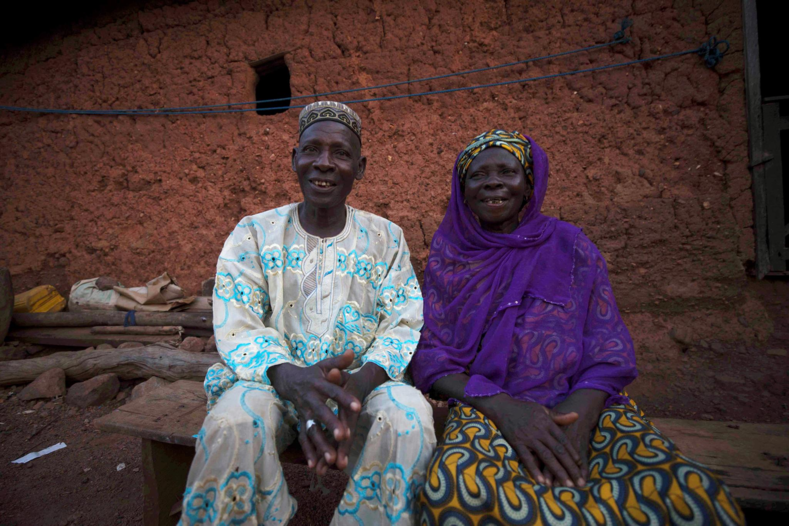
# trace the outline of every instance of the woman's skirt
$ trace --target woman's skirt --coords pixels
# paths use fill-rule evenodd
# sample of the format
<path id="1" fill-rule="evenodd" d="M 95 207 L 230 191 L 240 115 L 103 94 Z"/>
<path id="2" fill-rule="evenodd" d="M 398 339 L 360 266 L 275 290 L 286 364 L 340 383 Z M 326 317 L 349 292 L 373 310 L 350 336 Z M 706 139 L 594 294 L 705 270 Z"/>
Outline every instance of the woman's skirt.
<path id="1" fill-rule="evenodd" d="M 632 401 L 627 405 L 611 406 L 601 413 L 590 447 L 588 483 L 584 488 L 550 487 L 536 483 L 521 465 L 516 454 L 493 423 L 480 412 L 465 404 L 453 406 L 450 410 L 442 442 L 431 460 L 425 487 L 419 498 L 418 513 L 420 524 L 439 525 L 494 524 L 517 525 L 663 525 L 668 524 L 691 525 L 742 525 L 745 521 L 741 510 L 723 483 L 706 467 L 682 455 L 673 442 L 661 434 Z"/>

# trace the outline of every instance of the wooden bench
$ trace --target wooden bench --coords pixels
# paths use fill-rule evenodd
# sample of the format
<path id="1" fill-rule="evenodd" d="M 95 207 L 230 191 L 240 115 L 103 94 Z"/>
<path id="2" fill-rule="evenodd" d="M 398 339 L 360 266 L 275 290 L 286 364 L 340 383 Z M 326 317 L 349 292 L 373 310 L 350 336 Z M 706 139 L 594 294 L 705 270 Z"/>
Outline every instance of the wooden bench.
<path id="1" fill-rule="evenodd" d="M 194 452 L 195 438 L 204 421 L 206 399 L 201 382 L 181 380 L 130 403 L 95 421 L 98 428 L 110 432 L 141 437 L 144 481 L 144 526 L 172 525 L 178 522 L 178 504 L 183 492 Z M 789 512 L 789 425 L 754 424 L 695 421 L 670 419 L 653 419 L 654 424 L 676 443 L 684 454 L 705 464 L 722 477 L 740 503 L 745 508 L 783 512 Z M 283 462 L 304 464 L 299 445 L 295 443 L 280 456 Z M 442 435 L 447 408 L 436 408 L 435 414 L 437 437 Z"/>

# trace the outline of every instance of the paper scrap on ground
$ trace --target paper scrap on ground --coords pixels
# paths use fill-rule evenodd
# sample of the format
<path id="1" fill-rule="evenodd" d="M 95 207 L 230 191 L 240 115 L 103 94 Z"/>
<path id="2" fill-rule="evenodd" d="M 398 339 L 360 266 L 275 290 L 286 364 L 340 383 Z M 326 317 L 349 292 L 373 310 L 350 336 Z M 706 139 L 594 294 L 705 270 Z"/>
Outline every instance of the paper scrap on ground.
<path id="1" fill-rule="evenodd" d="M 124 469 L 125 469 L 126 466 L 125 463 L 121 463 L 117 465 L 116 470 L 116 471 L 120 471 Z"/>
<path id="2" fill-rule="evenodd" d="M 24 464 L 34 459 L 48 454 L 66 447 L 66 445 L 64 442 L 60 442 L 43 450 L 36 452 L 30 453 L 11 462 L 13 463 L 20 464 Z"/>

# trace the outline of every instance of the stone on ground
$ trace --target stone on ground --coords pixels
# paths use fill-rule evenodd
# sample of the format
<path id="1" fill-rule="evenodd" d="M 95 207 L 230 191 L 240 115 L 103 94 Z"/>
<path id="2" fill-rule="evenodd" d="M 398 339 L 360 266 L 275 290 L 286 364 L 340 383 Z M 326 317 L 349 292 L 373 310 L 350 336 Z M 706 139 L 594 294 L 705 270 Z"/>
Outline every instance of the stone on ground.
<path id="1" fill-rule="evenodd" d="M 114 349 L 115 347 L 110 344 L 106 343 L 104 343 L 96 346 L 96 349 L 99 350 L 110 349 Z"/>
<path id="2" fill-rule="evenodd" d="M 66 396 L 66 403 L 83 408 L 100 405 L 113 399 L 116 395 L 120 387 L 120 383 L 117 375 L 112 373 L 100 375 L 85 381 L 74 384 L 70 387 Z"/>
<path id="3" fill-rule="evenodd" d="M 205 347 L 205 342 L 202 338 L 190 336 L 184 339 L 179 346 L 179 349 L 190 352 L 203 352 Z"/>
<path id="4" fill-rule="evenodd" d="M 204 351 L 204 352 L 209 353 L 215 353 L 217 352 L 217 348 L 215 338 L 213 334 L 208 340 L 205 346 Z"/>
<path id="5" fill-rule="evenodd" d="M 144 382 L 137 385 L 132 391 L 131 400 L 135 400 L 141 397 L 145 396 L 161 387 L 169 385 L 171 383 L 161 378 L 154 376 Z"/>
<path id="6" fill-rule="evenodd" d="M 60 368 L 53 368 L 41 374 L 32 382 L 23 389 L 17 397 L 22 400 L 30 400 L 46 398 L 51 398 L 66 395 L 66 378 L 65 371 Z"/>

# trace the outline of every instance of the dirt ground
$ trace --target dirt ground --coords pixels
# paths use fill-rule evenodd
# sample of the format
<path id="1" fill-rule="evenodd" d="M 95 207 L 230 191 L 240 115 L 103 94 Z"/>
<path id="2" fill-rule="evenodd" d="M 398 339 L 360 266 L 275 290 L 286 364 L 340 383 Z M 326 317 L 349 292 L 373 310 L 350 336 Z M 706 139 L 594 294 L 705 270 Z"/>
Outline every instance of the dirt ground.
<path id="1" fill-rule="evenodd" d="M 22 386 L 0 388 L 0 526 L 64 526 L 68 525 L 91 526 L 142 524 L 143 481 L 139 439 L 101 432 L 92 425 L 93 421 L 122 405 L 125 401 L 114 401 L 104 406 L 82 409 L 67 405 L 62 399 L 47 401 L 22 401 L 16 397 Z M 768 348 L 754 348 L 743 345 L 724 347 L 715 343 L 708 348 L 690 348 L 684 353 L 696 353 L 695 360 L 687 360 L 688 368 L 672 382 L 663 385 L 648 375 L 640 380 L 638 402 L 649 416 L 769 423 L 789 423 L 789 400 L 787 396 L 789 357 L 767 353 Z M 288 486 L 300 505 L 294 525 L 328 524 L 348 479 L 342 472 L 331 472 L 322 480 L 327 491 L 310 491 L 311 477 L 306 466 L 286 465 L 285 472 Z M 66 442 L 66 448 L 23 465 L 11 464 L 12 460 L 31 452 L 40 450 L 59 442 Z M 129 396 L 136 381 L 122 382 L 121 392 Z"/>
<path id="2" fill-rule="evenodd" d="M 21 401 L 15 397 L 21 387 L 0 388 L 0 526 L 94 526 L 142 524 L 143 482 L 139 438 L 101 432 L 93 426 L 92 421 L 123 405 L 123 401 L 115 401 L 104 406 L 82 409 L 67 405 L 62 399 L 47 401 Z M 306 466 L 287 464 L 285 468 L 285 476 L 291 492 L 300 504 L 294 525 L 328 524 L 348 479 L 343 472 L 331 471 L 321 480 L 325 490 L 310 491 L 312 478 Z M 42 449 L 64 441 L 68 447 L 22 465 L 10 462 L 28 453 Z M 134 383 L 123 381 L 121 389 L 129 395 Z"/>

